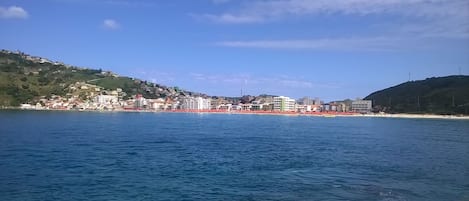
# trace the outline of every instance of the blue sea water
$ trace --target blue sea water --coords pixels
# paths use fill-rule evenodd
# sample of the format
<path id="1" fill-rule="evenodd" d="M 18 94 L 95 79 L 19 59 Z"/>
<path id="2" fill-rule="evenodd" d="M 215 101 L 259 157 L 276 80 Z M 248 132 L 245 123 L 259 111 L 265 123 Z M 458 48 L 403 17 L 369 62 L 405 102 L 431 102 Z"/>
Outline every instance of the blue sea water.
<path id="1" fill-rule="evenodd" d="M 0 200 L 233 200 L 369 200 L 386 201 L 423 200 L 454 201 L 469 200 L 469 120 L 407 119 L 364 118 L 249 115 L 160 113 L 39 112 L 15 111 L 0 111 Z"/>

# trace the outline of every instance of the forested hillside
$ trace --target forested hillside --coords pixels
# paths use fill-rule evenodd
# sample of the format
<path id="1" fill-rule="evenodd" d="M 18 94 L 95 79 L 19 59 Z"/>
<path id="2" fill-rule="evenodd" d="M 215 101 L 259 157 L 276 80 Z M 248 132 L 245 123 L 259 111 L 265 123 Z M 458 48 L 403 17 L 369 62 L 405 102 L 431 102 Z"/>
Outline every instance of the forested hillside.
<path id="1" fill-rule="evenodd" d="M 114 90 L 119 88 L 128 95 L 125 98 L 127 98 L 138 93 L 143 95 L 146 98 L 158 98 L 175 97 L 187 95 L 203 95 L 182 90 L 176 87 L 168 87 L 158 84 L 132 78 L 119 76 L 111 72 L 98 69 L 88 69 L 71 66 L 56 62 L 53 62 L 43 58 L 30 56 L 20 52 L 13 52 L 2 50 L 0 53 L 0 106 L 17 106 L 22 103 L 26 103 L 31 102 L 35 98 L 52 96 L 53 95 L 66 96 L 69 91 L 70 86 L 78 82 L 84 82 L 88 84 L 95 85 L 104 89 Z"/>
<path id="2" fill-rule="evenodd" d="M 469 114 L 469 76 L 461 76 L 453 76 L 430 78 L 423 80 L 406 82 L 383 90 L 372 93 L 365 98 L 365 99 L 373 101 L 374 109 L 377 111 L 382 111 L 392 113 L 421 113 L 444 114 Z"/>

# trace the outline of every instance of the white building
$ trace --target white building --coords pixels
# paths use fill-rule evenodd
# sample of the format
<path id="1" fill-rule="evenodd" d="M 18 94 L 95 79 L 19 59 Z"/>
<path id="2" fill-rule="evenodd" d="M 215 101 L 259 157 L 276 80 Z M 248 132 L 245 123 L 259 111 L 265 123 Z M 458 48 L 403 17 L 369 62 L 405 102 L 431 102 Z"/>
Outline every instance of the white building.
<path id="1" fill-rule="evenodd" d="M 311 112 L 312 110 L 312 106 L 310 105 L 301 105 L 304 112 Z"/>
<path id="2" fill-rule="evenodd" d="M 180 105 L 181 109 L 186 110 L 207 110 L 211 109 L 211 100 L 209 99 L 204 98 L 200 97 L 184 97 L 186 98 L 182 98 Z"/>
<path id="3" fill-rule="evenodd" d="M 118 98 L 117 96 L 109 95 L 98 95 L 97 97 L 96 95 L 94 102 L 102 105 L 107 104 L 111 104 L 116 103 L 118 102 Z"/>
<path id="4" fill-rule="evenodd" d="M 273 99 L 274 107 L 274 111 L 295 111 L 295 100 L 288 97 L 280 96 L 278 97 L 274 97 Z"/>
<path id="5" fill-rule="evenodd" d="M 357 101 L 352 101 L 352 105 L 351 110 L 354 112 L 364 113 L 368 113 L 371 112 L 372 106 L 372 101 L 370 100 L 355 100 Z"/>
<path id="6" fill-rule="evenodd" d="M 139 94 L 138 93 L 135 97 L 134 107 L 138 109 L 145 108 L 147 108 L 148 102 L 147 104 L 147 100 L 142 96 L 144 95 Z"/>
<path id="7" fill-rule="evenodd" d="M 167 106 L 164 99 L 160 98 L 156 99 L 147 99 L 147 102 L 150 102 L 151 108 L 151 109 L 158 110 L 165 110 Z"/>
<path id="8" fill-rule="evenodd" d="M 258 111 L 263 109 L 263 104 L 260 103 L 260 101 L 252 101 L 252 105 L 251 110 Z"/>
<path id="9" fill-rule="evenodd" d="M 232 104 L 221 104 L 217 106 L 216 109 L 218 110 L 222 110 L 231 111 L 232 109 Z"/>

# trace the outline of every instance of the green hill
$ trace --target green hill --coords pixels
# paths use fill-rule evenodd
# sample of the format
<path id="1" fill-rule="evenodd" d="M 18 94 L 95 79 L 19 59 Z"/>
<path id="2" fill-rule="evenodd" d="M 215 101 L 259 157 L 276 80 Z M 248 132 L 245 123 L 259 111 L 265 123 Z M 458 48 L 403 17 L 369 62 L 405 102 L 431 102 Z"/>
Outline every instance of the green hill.
<path id="1" fill-rule="evenodd" d="M 127 95 L 123 98 L 128 98 L 138 93 L 143 95 L 145 98 L 176 97 L 186 95 L 204 95 L 178 89 L 177 87 L 168 87 L 154 83 L 132 78 L 119 76 L 111 72 L 94 69 L 81 68 L 50 61 L 39 57 L 35 57 L 19 52 L 14 52 L 3 50 L 0 53 L 0 106 L 17 106 L 22 103 L 34 103 L 39 97 L 48 97 L 55 95 L 65 96 L 70 93 L 70 88 L 74 83 L 81 82 L 98 86 L 106 90 L 114 90 L 119 87 Z"/>
<path id="2" fill-rule="evenodd" d="M 367 100 L 372 100 L 375 111 L 382 111 L 390 113 L 420 113 L 443 114 L 469 114 L 469 76 L 448 76 L 446 77 L 442 77 L 430 78 L 423 80 L 406 82 L 396 86 L 372 93 L 365 98 Z"/>

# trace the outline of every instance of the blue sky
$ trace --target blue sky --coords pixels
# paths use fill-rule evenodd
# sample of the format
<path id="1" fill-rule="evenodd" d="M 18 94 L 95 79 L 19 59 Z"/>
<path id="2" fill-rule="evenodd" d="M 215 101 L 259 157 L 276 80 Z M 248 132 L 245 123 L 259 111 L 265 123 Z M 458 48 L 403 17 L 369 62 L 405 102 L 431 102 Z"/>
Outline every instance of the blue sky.
<path id="1" fill-rule="evenodd" d="M 1 0 L 0 5 L 0 48 L 21 51 L 78 66 L 104 69 L 170 86 L 175 86 L 212 95 L 239 96 L 242 88 L 244 94 L 258 95 L 263 93 L 290 96 L 296 98 L 304 96 L 317 97 L 328 100 L 363 97 L 376 90 L 382 89 L 407 81 L 410 75 L 412 80 L 457 74 L 469 74 L 469 0 L 232 0 L 79 0 Z"/>

